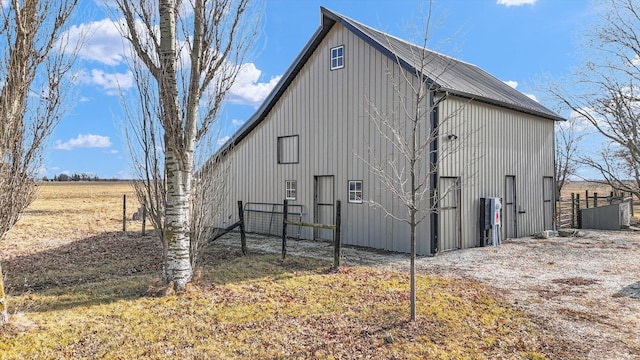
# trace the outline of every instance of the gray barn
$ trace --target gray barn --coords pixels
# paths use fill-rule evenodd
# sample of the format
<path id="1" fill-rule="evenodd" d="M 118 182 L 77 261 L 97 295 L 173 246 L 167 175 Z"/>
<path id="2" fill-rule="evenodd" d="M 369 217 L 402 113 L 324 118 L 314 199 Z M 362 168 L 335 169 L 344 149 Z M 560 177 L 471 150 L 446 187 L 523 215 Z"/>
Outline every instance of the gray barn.
<path id="1" fill-rule="evenodd" d="M 332 223 L 333 201 L 342 200 L 342 242 L 348 244 L 404 252 L 409 252 L 409 228 L 406 224 L 385 216 L 383 212 L 367 205 L 367 199 L 375 199 L 389 208 L 402 210 L 401 203 L 379 181 L 362 159 L 374 147 L 376 156 L 384 156 L 394 151 L 372 124 L 368 111 L 372 103 L 382 112 L 393 109 L 398 96 L 387 74 L 417 66 L 412 54 L 420 48 L 321 7 L 321 25 L 264 103 L 222 149 L 229 177 L 227 205 L 221 215 L 225 222 L 237 217 L 237 199 L 251 204 L 256 213 L 278 207 L 264 204 L 281 203 L 287 196 L 306 222 Z M 479 202 L 482 197 L 502 197 L 502 238 L 522 237 L 553 227 L 554 181 L 554 123 L 561 117 L 477 67 L 428 50 L 430 71 L 437 73 L 438 97 L 446 96 L 434 114 L 441 119 L 451 118 L 439 131 L 438 147 L 455 149 L 437 166 L 436 178 L 440 187 L 457 188 L 447 194 L 437 215 L 429 217 L 420 225 L 417 241 L 417 253 L 423 254 L 477 246 L 479 242 Z M 328 236 L 303 227 L 299 237 L 310 239 Z M 456 149 L 454 143 L 463 139 L 465 144 Z M 441 72 L 443 64 L 453 65 Z"/>

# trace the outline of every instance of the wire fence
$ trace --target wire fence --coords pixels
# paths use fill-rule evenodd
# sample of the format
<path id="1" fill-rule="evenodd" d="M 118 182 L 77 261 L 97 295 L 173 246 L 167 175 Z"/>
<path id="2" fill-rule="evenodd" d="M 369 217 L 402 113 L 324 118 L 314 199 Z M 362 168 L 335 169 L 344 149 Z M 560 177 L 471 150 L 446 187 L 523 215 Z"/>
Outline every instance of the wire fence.
<path id="1" fill-rule="evenodd" d="M 244 210 L 245 216 L 245 231 L 258 234 L 276 236 L 281 236 L 282 232 L 284 211 L 282 203 L 250 203 L 245 204 Z M 289 220 L 297 222 L 302 222 L 303 212 L 303 205 L 289 204 L 287 211 Z M 288 226 L 288 233 L 300 239 L 300 226 Z"/>

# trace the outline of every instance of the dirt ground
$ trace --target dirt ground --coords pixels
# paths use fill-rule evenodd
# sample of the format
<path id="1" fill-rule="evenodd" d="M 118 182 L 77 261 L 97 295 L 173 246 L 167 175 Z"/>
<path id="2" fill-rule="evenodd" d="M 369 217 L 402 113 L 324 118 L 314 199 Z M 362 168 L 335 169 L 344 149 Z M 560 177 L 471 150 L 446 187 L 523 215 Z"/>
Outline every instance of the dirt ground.
<path id="1" fill-rule="evenodd" d="M 640 232 L 583 231 L 578 237 L 566 238 L 559 237 L 541 240 L 528 238 L 509 240 L 497 247 L 475 248 L 449 252 L 432 257 L 418 257 L 417 268 L 420 273 L 474 279 L 493 287 L 518 308 L 531 314 L 542 327 L 562 340 L 573 359 L 640 359 Z M 408 270 L 409 261 L 406 254 L 388 253 L 345 247 L 343 251 L 343 260 L 345 264 L 380 266 L 400 270 Z M 328 243 L 288 240 L 287 253 L 325 259 L 333 259 L 333 247 Z M 281 252 L 281 244 L 278 239 L 251 235 L 248 239 L 248 251 Z M 239 239 L 234 235 L 229 235 L 217 241 L 217 246 L 231 248 L 239 247 Z"/>

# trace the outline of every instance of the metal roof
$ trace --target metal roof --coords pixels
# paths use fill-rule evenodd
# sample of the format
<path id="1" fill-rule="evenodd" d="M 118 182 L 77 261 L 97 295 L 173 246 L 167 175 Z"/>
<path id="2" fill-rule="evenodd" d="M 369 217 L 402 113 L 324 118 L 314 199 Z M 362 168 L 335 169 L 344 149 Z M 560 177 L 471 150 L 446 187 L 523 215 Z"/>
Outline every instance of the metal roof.
<path id="1" fill-rule="evenodd" d="M 349 29 L 365 41 L 386 55 L 400 62 L 403 67 L 412 71 L 421 68 L 422 50 L 426 61 L 422 72 L 432 81 L 439 86 L 439 90 L 446 91 L 459 96 L 530 114 L 552 120 L 565 120 L 549 109 L 476 66 L 430 50 L 423 48 L 374 29 L 342 15 L 321 7 L 321 25 L 283 75 L 280 81 L 253 115 L 221 148 L 218 153 L 223 153 L 244 138 L 266 117 L 277 101 L 336 22 L 340 23 Z"/>
<path id="2" fill-rule="evenodd" d="M 432 51 L 369 27 L 354 20 L 321 7 L 322 13 L 338 21 L 372 45 L 387 55 L 399 61 L 410 70 L 422 69 L 422 73 L 439 86 L 440 90 L 447 91 L 460 96 L 517 110 L 553 120 L 565 120 L 552 111 L 478 67 L 472 64 Z"/>

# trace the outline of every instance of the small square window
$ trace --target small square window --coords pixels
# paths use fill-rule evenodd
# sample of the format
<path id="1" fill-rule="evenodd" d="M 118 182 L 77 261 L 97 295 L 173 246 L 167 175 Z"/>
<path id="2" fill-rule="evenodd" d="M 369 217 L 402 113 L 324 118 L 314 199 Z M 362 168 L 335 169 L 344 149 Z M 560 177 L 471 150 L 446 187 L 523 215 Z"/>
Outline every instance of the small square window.
<path id="1" fill-rule="evenodd" d="M 285 183 L 285 199 L 288 200 L 296 200 L 297 196 L 297 181 L 295 180 L 286 180 Z"/>
<path id="2" fill-rule="evenodd" d="M 357 181 L 349 181 L 349 202 L 352 203 L 362 203 L 363 201 L 363 182 L 359 180 Z"/>
<path id="3" fill-rule="evenodd" d="M 299 160 L 298 156 L 299 150 L 299 135 L 291 135 L 289 136 L 282 136 L 277 138 L 277 160 L 278 164 L 296 164 Z"/>
<path id="4" fill-rule="evenodd" d="M 331 70 L 339 69 L 344 67 L 344 46 L 340 46 L 331 49 Z"/>

